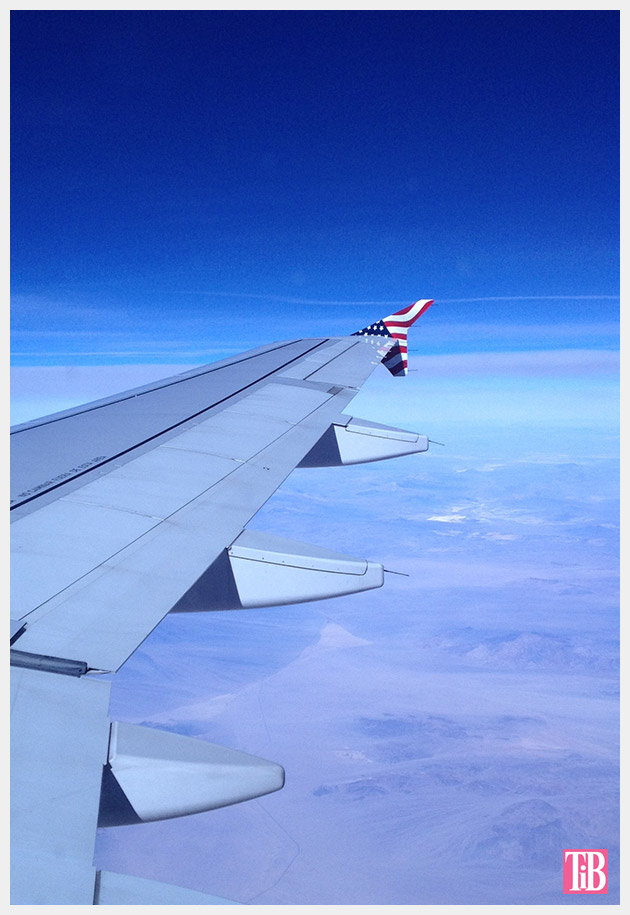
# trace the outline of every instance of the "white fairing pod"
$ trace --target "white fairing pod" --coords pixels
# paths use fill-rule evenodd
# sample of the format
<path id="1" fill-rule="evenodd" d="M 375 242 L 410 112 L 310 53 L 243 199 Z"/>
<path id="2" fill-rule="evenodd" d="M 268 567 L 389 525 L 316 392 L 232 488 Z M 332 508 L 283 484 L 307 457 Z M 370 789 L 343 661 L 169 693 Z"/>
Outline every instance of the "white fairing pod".
<path id="1" fill-rule="evenodd" d="M 316 467 L 345 465 L 377 461 L 427 451 L 429 444 L 428 436 L 349 417 L 345 424 L 341 421 L 333 423 L 301 462 L 299 467 Z"/>
<path id="2" fill-rule="evenodd" d="M 382 564 L 348 556 L 319 547 L 256 531 L 245 530 L 180 600 L 171 612 L 237 609 L 272 606 L 314 601 L 381 587 L 385 578 Z"/>
<path id="3" fill-rule="evenodd" d="M 278 604 L 286 604 L 323 599 L 380 587 L 383 583 L 383 566 L 366 560 L 350 557 L 320 547 L 246 530 L 228 550 L 242 607 L 259 607 Z"/>
<path id="4" fill-rule="evenodd" d="M 245 753 L 169 732 L 123 722 L 113 722 L 111 732 L 108 768 L 125 798 L 115 797 L 111 787 L 102 795 L 100 825 L 117 825 L 134 822 L 148 822 L 192 814 L 231 805 L 279 790 L 284 785 L 284 772 L 281 766 Z"/>

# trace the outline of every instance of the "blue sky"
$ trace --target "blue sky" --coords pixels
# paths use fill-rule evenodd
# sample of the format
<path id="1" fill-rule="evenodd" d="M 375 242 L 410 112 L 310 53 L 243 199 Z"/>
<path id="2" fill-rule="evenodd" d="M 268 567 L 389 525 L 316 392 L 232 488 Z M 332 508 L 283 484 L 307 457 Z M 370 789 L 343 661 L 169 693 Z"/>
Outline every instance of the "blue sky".
<path id="1" fill-rule="evenodd" d="M 427 346 L 436 350 L 584 346 L 615 347 L 618 312 L 618 14 L 614 12 L 299 12 L 21 11 L 12 13 L 12 287 L 13 360 L 15 365 L 203 361 L 214 344 L 242 345 L 306 334 L 350 332 L 397 305 L 430 295 L 442 304 L 430 317 L 442 334 Z M 494 329 L 478 340 L 478 323 Z"/>
<path id="2" fill-rule="evenodd" d="M 563 904 L 557 865 L 561 847 L 610 848 L 611 893 L 591 899 L 601 905 L 617 900 L 618 800 L 619 226 L 618 12 L 614 11 L 279 12 L 31 11 L 12 13 L 12 415 L 16 423 L 275 340 L 350 332 L 423 296 L 436 301 L 410 333 L 410 375 L 402 381 L 377 370 L 349 409 L 356 415 L 425 433 L 438 442 L 426 455 L 364 467 L 296 472 L 260 512 L 252 526 L 378 560 L 411 576 L 388 576 L 383 591 L 299 607 L 167 619 L 116 677 L 112 710 L 120 717 L 182 731 L 276 760 L 287 767 L 287 787 L 268 799 L 195 818 L 102 832 L 97 848 L 99 863 L 254 903 Z M 422 864 L 427 847 L 436 850 L 438 863 Z"/>

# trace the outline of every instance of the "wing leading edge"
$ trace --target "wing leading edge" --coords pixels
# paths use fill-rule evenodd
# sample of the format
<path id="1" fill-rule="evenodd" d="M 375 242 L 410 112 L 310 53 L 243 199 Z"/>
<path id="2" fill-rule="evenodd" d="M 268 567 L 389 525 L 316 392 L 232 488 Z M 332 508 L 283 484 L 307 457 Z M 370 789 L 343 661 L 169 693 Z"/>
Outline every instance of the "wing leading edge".
<path id="1" fill-rule="evenodd" d="M 12 903 L 71 904 L 107 902 L 114 892 L 121 901 L 154 901 L 142 881 L 96 873 L 92 860 L 96 826 L 149 821 L 236 803 L 281 789 L 285 774 L 276 764 L 188 738 L 109 720 L 109 675 L 117 670 L 167 613 L 278 605 L 326 598 L 382 586 L 383 566 L 249 529 L 250 520 L 295 467 L 337 466 L 427 451 L 427 437 L 356 419 L 342 412 L 380 361 L 394 374 L 405 374 L 407 329 L 432 303 L 423 300 L 349 337 L 287 341 L 12 429 Z"/>

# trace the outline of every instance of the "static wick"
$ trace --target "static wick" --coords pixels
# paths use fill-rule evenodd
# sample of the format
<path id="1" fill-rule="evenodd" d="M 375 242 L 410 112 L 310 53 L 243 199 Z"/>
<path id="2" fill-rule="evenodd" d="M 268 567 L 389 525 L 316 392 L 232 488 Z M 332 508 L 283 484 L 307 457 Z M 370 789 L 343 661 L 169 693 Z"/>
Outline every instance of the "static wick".
<path id="1" fill-rule="evenodd" d="M 445 446 L 444 443 L 442 443 L 429 439 L 428 438 L 429 443 L 436 444 L 443 446 Z"/>
<path id="2" fill-rule="evenodd" d="M 409 577 L 411 576 L 407 573 L 404 573 L 397 571 L 392 570 L 384 569 L 384 572 L 386 572 L 390 574 L 395 574 L 400 576 Z"/>

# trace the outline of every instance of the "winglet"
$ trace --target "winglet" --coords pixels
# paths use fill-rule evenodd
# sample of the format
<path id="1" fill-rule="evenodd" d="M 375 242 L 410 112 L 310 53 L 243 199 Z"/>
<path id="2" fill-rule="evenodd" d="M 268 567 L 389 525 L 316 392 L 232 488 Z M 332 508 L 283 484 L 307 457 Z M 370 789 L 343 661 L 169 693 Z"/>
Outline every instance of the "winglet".
<path id="1" fill-rule="evenodd" d="M 383 318 L 374 324 L 357 331 L 354 335 L 369 336 L 391 337 L 395 339 L 396 343 L 382 359 L 384 366 L 395 376 L 407 374 L 407 334 L 410 326 L 432 305 L 434 300 L 421 299 L 400 311 Z"/>

